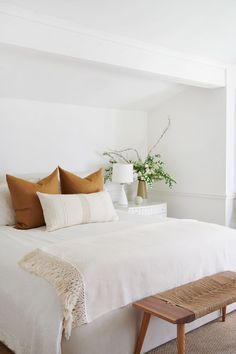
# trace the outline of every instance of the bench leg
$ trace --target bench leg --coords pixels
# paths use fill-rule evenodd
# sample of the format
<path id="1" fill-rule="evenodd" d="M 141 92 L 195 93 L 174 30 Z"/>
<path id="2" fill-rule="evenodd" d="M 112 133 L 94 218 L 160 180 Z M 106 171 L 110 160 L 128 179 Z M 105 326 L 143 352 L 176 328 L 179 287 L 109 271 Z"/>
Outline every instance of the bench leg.
<path id="1" fill-rule="evenodd" d="M 178 354 L 185 354 L 185 324 L 177 324 L 177 340 Z"/>
<path id="2" fill-rule="evenodd" d="M 225 322 L 226 318 L 226 306 L 222 308 L 222 322 Z"/>
<path id="3" fill-rule="evenodd" d="M 149 323 L 151 314 L 144 312 L 144 313 L 143 317 L 140 331 L 136 346 L 134 354 L 140 354 L 145 337 Z"/>

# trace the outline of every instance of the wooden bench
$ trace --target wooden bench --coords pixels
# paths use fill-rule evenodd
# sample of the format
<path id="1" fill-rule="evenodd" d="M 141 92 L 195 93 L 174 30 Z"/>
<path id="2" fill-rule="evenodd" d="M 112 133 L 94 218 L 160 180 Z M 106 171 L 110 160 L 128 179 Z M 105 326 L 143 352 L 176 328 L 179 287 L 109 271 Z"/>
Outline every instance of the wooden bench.
<path id="1" fill-rule="evenodd" d="M 133 306 L 144 311 L 141 327 L 135 350 L 135 354 L 140 354 L 148 327 L 151 315 L 177 325 L 177 340 L 178 354 L 185 354 L 185 324 L 212 312 L 221 309 L 222 313 L 222 320 L 224 323 L 226 316 L 226 305 L 236 302 L 236 272 L 222 272 L 179 287 L 153 296 L 150 296 L 134 303 Z M 168 298 L 174 293 L 175 297 L 180 293 L 183 294 L 183 290 L 187 290 L 191 288 L 191 293 L 192 297 L 190 301 L 186 301 L 186 305 L 183 303 L 177 305 L 172 302 L 168 302 Z M 198 291 L 196 298 L 198 309 L 198 317 L 195 312 L 189 309 L 194 301 L 194 288 Z M 203 283 L 214 285 L 214 291 L 209 291 L 209 286 L 205 288 L 201 288 Z M 207 306 L 206 307 L 206 302 L 211 305 Z M 201 291 L 199 294 L 199 287 Z"/>

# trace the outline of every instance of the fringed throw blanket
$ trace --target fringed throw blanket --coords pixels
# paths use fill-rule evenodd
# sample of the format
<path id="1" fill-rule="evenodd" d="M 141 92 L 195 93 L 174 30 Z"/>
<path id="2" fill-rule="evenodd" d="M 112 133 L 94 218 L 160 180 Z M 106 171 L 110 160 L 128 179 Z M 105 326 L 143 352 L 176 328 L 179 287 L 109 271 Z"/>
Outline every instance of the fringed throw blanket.
<path id="1" fill-rule="evenodd" d="M 25 256 L 20 262 L 21 267 L 49 281 L 55 289 L 61 301 L 63 316 L 65 337 L 69 338 L 73 327 L 90 322 L 104 314 L 143 298 L 200 278 L 204 275 L 210 275 L 227 269 L 236 270 L 236 235 L 235 231 L 219 226 L 187 220 L 171 220 L 163 222 L 139 226 L 123 231 L 119 231 L 97 236 L 76 237 L 72 240 L 60 242 L 46 248 L 38 249 Z"/>
<path id="2" fill-rule="evenodd" d="M 87 323 L 87 318 L 85 308 L 85 302 L 84 283 L 82 275 L 76 265 L 71 264 L 59 256 L 52 255 L 42 250 L 38 249 L 26 255 L 19 263 L 23 268 L 40 276 L 49 281 L 55 287 L 58 296 L 60 296 L 63 308 L 63 325 L 65 332 L 65 336 L 68 340 L 73 326 L 77 326 L 81 324 Z"/>

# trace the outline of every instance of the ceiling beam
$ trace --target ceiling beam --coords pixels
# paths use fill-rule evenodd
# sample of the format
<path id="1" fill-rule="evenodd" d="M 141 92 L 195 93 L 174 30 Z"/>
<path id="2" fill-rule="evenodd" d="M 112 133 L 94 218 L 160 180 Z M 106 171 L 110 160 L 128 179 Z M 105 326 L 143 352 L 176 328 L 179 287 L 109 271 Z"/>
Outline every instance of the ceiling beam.
<path id="1" fill-rule="evenodd" d="M 176 82 L 196 86 L 213 88 L 225 86 L 225 67 L 219 64 L 206 61 L 199 58 L 186 56 L 180 53 L 148 45 L 142 42 L 130 40 L 101 32 L 96 32 L 86 29 L 82 29 L 54 18 L 44 17 L 33 14 L 29 15 L 29 12 L 26 16 L 23 12 L 5 8 L 0 10 L 0 43 L 8 44 L 41 51 L 75 58 L 100 63 L 147 73 L 169 79 Z"/>

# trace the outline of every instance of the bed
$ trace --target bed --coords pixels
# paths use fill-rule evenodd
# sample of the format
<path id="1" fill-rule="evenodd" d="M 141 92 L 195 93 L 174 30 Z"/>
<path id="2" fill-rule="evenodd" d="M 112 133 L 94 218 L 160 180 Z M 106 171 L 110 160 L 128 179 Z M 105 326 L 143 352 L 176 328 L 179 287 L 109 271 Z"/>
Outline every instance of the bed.
<path id="1" fill-rule="evenodd" d="M 150 269 L 156 276 L 160 285 L 158 290 L 162 291 L 223 270 L 236 270 L 236 232 L 225 227 L 189 220 L 181 220 L 169 219 L 156 221 L 155 216 L 138 216 L 119 211 L 119 221 L 75 226 L 49 233 L 45 231 L 45 227 L 22 231 L 6 226 L 0 227 L 0 340 L 18 354 L 115 354 L 133 354 L 141 314 L 129 304 L 105 313 L 93 321 L 73 329 L 70 339 L 66 340 L 62 333 L 62 314 L 60 301 L 51 285 L 42 278 L 23 270 L 18 264 L 19 260 L 26 254 L 35 249 L 77 238 L 85 238 L 89 236 L 97 237 L 117 231 L 124 235 L 132 228 L 155 223 L 157 231 L 159 246 L 157 253 L 159 264 L 158 269 Z M 142 352 L 147 351 L 175 337 L 175 327 L 154 318 L 151 322 Z M 167 228 L 172 223 L 179 226 L 180 232 L 167 237 L 163 232 L 158 232 Z M 216 317 L 219 314 L 215 313 L 189 325 L 188 330 L 201 325 Z M 180 230 L 185 230 L 183 238 Z M 132 243 L 128 252 L 132 253 Z"/>

